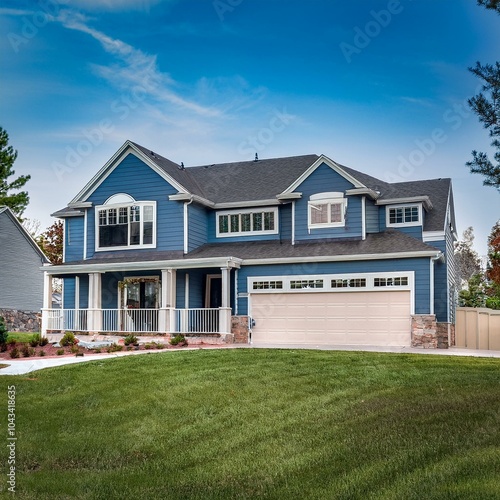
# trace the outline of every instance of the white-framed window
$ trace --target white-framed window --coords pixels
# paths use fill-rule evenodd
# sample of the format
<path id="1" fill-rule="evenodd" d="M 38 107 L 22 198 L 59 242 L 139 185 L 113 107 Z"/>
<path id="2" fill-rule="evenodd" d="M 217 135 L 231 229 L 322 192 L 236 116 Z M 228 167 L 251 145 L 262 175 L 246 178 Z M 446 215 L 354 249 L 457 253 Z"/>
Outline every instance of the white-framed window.
<path id="1" fill-rule="evenodd" d="M 152 201 L 148 201 L 140 202 L 135 201 L 126 203 L 96 206 L 96 251 L 125 249 L 152 248 L 156 247 L 156 202 Z"/>
<path id="2" fill-rule="evenodd" d="M 219 212 L 216 213 L 217 228 L 217 237 L 245 236 L 267 234 L 278 234 L 278 207 L 272 207 L 270 208 L 238 210 Z"/>
<path id="3" fill-rule="evenodd" d="M 417 226 L 422 224 L 422 204 L 404 204 L 406 205 L 391 206 L 387 206 L 386 211 L 386 227 Z"/>
<path id="4" fill-rule="evenodd" d="M 310 275 L 255 277 L 248 277 L 248 292 L 253 293 L 297 293 L 302 292 L 313 293 L 336 292 L 347 292 L 352 293 L 369 291 L 374 292 L 405 290 L 413 292 L 414 286 L 414 271 L 405 272 L 363 273 L 341 274 Z"/>
<path id="5" fill-rule="evenodd" d="M 347 200 L 341 192 L 327 192 L 315 194 L 311 196 L 308 203 L 308 228 L 312 229 L 334 227 L 341 227 L 345 225 L 345 215 L 347 204 Z"/>

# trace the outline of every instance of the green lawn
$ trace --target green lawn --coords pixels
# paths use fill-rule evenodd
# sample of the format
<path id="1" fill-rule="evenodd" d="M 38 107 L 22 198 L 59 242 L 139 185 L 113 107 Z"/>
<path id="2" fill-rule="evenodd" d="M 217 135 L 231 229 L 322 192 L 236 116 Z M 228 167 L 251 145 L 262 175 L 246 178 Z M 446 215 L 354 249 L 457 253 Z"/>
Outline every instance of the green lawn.
<path id="1" fill-rule="evenodd" d="M 6 422 L 7 385 L 16 385 L 17 484 L 16 499 L 227 499 L 232 498 L 307 499 L 499 499 L 500 491 L 500 359 L 321 351 L 239 349 L 186 351 L 134 356 L 49 369 L 22 377 L 0 377 L 4 399 L 1 421 Z M 4 491 L 6 474 L 1 474 Z"/>
<path id="2" fill-rule="evenodd" d="M 24 342 L 22 343 L 30 342 L 35 334 L 34 333 L 18 332 L 9 332 L 8 335 L 7 340 L 13 339 L 17 342 Z"/>

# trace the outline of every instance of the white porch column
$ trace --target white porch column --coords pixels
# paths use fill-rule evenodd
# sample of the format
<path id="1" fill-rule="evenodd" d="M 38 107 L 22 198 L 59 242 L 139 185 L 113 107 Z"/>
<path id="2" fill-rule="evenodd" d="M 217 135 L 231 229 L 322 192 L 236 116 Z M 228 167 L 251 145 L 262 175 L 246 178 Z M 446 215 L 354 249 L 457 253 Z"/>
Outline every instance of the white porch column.
<path id="1" fill-rule="evenodd" d="M 50 309 L 52 309 L 52 297 L 53 293 L 52 280 L 52 276 L 46 270 L 44 273 L 43 296 L 42 313 L 41 336 L 46 336 L 49 328 L 49 319 Z"/>
<path id="2" fill-rule="evenodd" d="M 102 328 L 101 291 L 101 273 L 89 273 L 89 286 L 88 315 L 89 313 L 88 323 L 89 331 L 96 333 L 100 331 Z"/>
<path id="3" fill-rule="evenodd" d="M 221 267 L 222 275 L 222 295 L 221 306 L 219 310 L 219 333 L 230 333 L 231 314 L 230 301 L 230 267 Z"/>
<path id="4" fill-rule="evenodd" d="M 160 332 L 165 333 L 170 333 L 175 330 L 175 316 L 173 310 L 176 304 L 176 270 L 172 268 L 161 270 L 161 304 L 159 322 Z"/>

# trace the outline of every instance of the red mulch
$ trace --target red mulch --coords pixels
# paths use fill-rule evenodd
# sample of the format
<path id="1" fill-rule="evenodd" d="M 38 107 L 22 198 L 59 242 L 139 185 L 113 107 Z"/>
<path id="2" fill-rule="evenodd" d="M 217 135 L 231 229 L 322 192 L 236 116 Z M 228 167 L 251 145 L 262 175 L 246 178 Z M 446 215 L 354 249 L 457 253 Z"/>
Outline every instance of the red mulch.
<path id="1" fill-rule="evenodd" d="M 83 353 L 84 355 L 95 354 L 100 350 L 92 350 L 82 347 L 78 347 L 78 352 L 72 351 L 72 346 L 64 347 L 57 347 L 51 344 L 50 343 L 44 346 L 38 346 L 33 348 L 27 343 L 21 343 L 19 342 L 15 344 L 9 344 L 6 352 L 0 352 L 0 359 L 4 360 L 27 359 L 28 357 L 37 359 L 45 357 L 59 357 L 76 356 L 77 353 Z M 143 344 L 138 346 L 122 346 L 121 351 L 113 351 L 116 352 L 124 352 L 137 350 L 146 351 L 154 351 L 159 350 L 155 347 L 147 350 Z M 19 351 L 19 358 L 12 358 L 11 353 L 15 346 Z M 165 343 L 164 349 L 178 349 L 184 346 L 175 346 Z M 24 346 L 28 346 L 30 355 L 25 357 L 23 350 Z M 207 344 L 190 344 L 190 347 L 200 347 L 208 346 Z M 102 347 L 100 351 L 102 353 L 108 354 L 108 347 Z M 64 354 L 57 354 L 62 349 Z M 42 351 L 44 354 L 40 355 Z"/>

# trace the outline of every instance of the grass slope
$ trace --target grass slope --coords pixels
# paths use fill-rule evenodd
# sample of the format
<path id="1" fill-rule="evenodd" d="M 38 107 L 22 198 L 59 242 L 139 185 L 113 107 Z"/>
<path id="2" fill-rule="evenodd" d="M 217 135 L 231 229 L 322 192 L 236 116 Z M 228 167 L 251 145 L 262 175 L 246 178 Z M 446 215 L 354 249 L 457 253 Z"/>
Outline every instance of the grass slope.
<path id="1" fill-rule="evenodd" d="M 24 499 L 112 499 L 116 498 L 215 499 L 235 498 L 304 499 L 498 499 L 500 490 L 500 362 L 496 359 L 466 358 L 350 352 L 241 349 L 237 350 L 191 351 L 129 357 L 44 370 L 25 377 L 0 377 L 5 402 L 8 385 L 16 385 L 17 480 L 16 497 Z M 2 407 L 2 422 L 6 422 L 6 403 Z"/>

